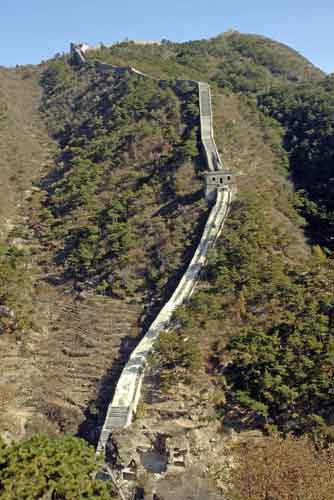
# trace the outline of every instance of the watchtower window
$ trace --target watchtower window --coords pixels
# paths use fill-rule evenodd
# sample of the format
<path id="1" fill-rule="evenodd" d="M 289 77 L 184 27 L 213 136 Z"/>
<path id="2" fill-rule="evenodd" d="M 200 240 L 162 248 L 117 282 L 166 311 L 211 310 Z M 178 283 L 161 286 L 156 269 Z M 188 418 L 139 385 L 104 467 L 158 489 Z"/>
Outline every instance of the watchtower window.
<path id="1" fill-rule="evenodd" d="M 214 181 L 217 179 L 214 177 L 211 179 Z"/>
<path id="2" fill-rule="evenodd" d="M 223 181 L 223 178 L 220 178 L 220 182 L 222 185 Z"/>
<path id="3" fill-rule="evenodd" d="M 231 178 L 230 176 L 227 176 L 227 177 L 228 182 Z"/>

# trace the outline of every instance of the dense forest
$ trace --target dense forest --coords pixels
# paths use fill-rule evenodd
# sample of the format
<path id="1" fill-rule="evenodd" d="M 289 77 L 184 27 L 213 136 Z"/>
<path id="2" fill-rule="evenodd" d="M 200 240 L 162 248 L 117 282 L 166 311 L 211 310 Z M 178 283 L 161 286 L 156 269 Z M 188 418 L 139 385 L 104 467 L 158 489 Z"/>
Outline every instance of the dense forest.
<path id="1" fill-rule="evenodd" d="M 171 329 L 161 334 L 149 364 L 145 392 L 155 394 L 141 403 L 134 427 L 142 436 L 150 431 L 161 436 L 170 420 L 167 436 L 181 428 L 192 454 L 189 481 L 179 481 L 172 474 L 156 481 L 156 500 L 187 498 L 271 500 L 333 499 L 333 469 L 334 275 L 334 178 L 333 171 L 334 82 L 294 50 L 268 38 L 231 31 L 211 39 L 180 43 L 164 40 L 160 44 L 140 45 L 128 41 L 87 51 L 89 66 L 77 67 L 68 55 L 60 55 L 35 67 L 18 68 L 8 77 L 0 72 L 0 146 L 3 150 L 18 122 L 10 90 L 13 80 L 29 94 L 38 85 L 38 131 L 31 134 L 31 173 L 22 170 L 22 164 L 14 145 L 9 158 L 14 168 L 8 174 L 8 184 L 21 200 L 12 224 L 0 234 L 0 347 L 29 361 L 22 370 L 34 359 L 33 371 L 44 358 L 47 367 L 54 359 L 53 345 L 68 357 L 59 359 L 65 370 L 73 369 L 73 358 L 85 368 L 98 363 L 89 350 L 102 331 L 94 304 L 126 311 L 137 306 L 136 319 L 143 330 L 161 305 L 171 295 L 199 240 L 209 210 L 203 199 L 204 160 L 199 139 L 199 107 L 196 85 L 179 79 L 208 81 L 212 89 L 216 141 L 225 165 L 235 170 L 239 189 L 226 224 L 191 300 L 176 311 Z M 10 415 L 0 420 L 0 499 L 42 498 L 112 498 L 117 492 L 107 483 L 94 479 L 97 468 L 93 448 L 77 436 L 88 437 L 84 420 L 88 415 L 95 425 L 104 417 L 96 374 L 86 376 L 91 392 L 77 403 L 62 385 L 50 388 L 50 401 L 42 402 L 36 389 L 30 391 L 17 381 L 9 363 L 8 388 L 0 384 L 0 411 L 11 405 L 19 415 L 29 414 L 18 439 L 11 427 Z M 117 353 L 105 352 L 105 366 L 117 364 L 117 372 L 137 340 L 125 335 Z M 209 452 L 203 457 L 188 436 L 190 428 L 206 434 L 212 450 L 218 449 L 219 461 Z M 150 473 L 144 473 L 136 486 L 138 495 L 151 492 Z M 95 59 L 123 67 L 123 72 L 104 71 L 93 63 Z M 79 329 L 79 309 L 92 316 L 88 332 Z M 164 81 L 142 78 L 127 70 L 131 65 Z M 53 299 L 64 314 L 59 327 L 52 318 Z M 41 376 L 29 372 L 32 387 L 41 384 Z M 106 373 L 108 398 L 115 380 Z M 42 151 L 53 148 L 52 161 L 43 159 Z M 23 181 L 26 177 L 34 187 L 27 193 Z M 41 153 L 33 142 L 40 132 Z M 45 143 L 44 126 L 53 144 Z M 40 158 L 40 171 L 34 170 L 36 157 Z M 64 336 L 56 337 L 65 325 Z M 225 441 L 227 434 L 238 437 Z"/>

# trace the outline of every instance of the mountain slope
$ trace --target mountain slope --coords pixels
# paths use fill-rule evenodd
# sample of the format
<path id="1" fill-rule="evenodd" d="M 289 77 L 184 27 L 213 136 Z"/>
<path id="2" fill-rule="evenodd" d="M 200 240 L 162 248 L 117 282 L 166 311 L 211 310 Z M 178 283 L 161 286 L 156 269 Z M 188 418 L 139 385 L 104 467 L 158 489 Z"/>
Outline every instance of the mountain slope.
<path id="1" fill-rule="evenodd" d="M 32 192 L 35 188 L 32 183 L 39 179 L 44 168 L 50 168 L 56 148 L 52 142 L 41 119 L 39 109 L 42 93 L 39 84 L 40 72 L 38 68 L 24 67 L 11 70 L 0 68 L 0 105 L 1 109 L 0 130 L 0 161 L 1 173 L 0 196 L 1 246 L 0 270 L 1 332 L 0 340 L 2 357 L 1 370 L 1 427 L 3 431 L 9 431 L 18 437 L 25 434 L 24 423 L 31 413 L 26 397 L 29 387 L 30 376 L 33 370 L 30 350 L 32 339 L 38 340 L 39 333 L 45 325 L 44 309 L 36 298 L 34 286 L 39 274 L 36 256 L 38 252 L 39 244 L 28 225 L 32 212 Z"/>
<path id="2" fill-rule="evenodd" d="M 290 167 L 294 182 L 300 194 L 301 211 L 310 224 L 308 233 L 311 240 L 327 248 L 329 253 L 334 249 L 334 235 L 333 174 L 334 170 L 333 141 L 334 119 L 333 121 L 334 92 L 333 79 L 327 78 L 315 85 L 300 85 L 293 89 L 282 92 L 279 88 L 259 96 L 259 104 L 264 112 L 278 120 L 284 126 L 285 132 L 284 142 L 290 157 Z"/>
<path id="3" fill-rule="evenodd" d="M 41 96 L 41 89 L 38 83 L 39 72 L 34 69 L 24 68 L 14 70 L 0 69 L 0 133 L 1 199 L 1 223 L 15 224 L 15 216 L 19 213 L 19 209 L 28 194 L 24 192 L 31 187 L 32 180 L 38 179 L 43 168 L 51 163 L 54 149 L 43 124 L 40 119 L 39 108 Z"/>
<path id="4" fill-rule="evenodd" d="M 238 433 L 238 440 L 265 439 L 262 433 L 274 430 L 313 434 L 320 444 L 332 440 L 331 376 L 332 372 L 333 266 L 319 246 L 312 250 L 304 234 L 305 222 L 296 210 L 300 202 L 289 175 L 291 157 L 284 148 L 296 107 L 289 104 L 282 119 L 273 110 L 285 106 L 276 96 L 292 95 L 300 107 L 301 89 L 323 86 L 323 74 L 293 50 L 265 38 L 231 32 L 214 39 L 177 44 L 165 40 L 161 45 L 137 45 L 128 42 L 87 52 L 87 57 L 126 67 L 123 72 L 115 74 L 94 67 L 76 68 L 67 57 L 58 57 L 38 67 L 2 73 L 2 118 L 5 114 L 8 143 L 2 142 L 10 169 L 4 170 L 6 187 L 16 185 L 9 203 L 12 210 L 24 190 L 35 184 L 24 205 L 12 211 L 20 236 L 20 241 L 35 269 L 31 273 L 29 325 L 11 328 L 17 337 L 6 332 L 0 339 L 3 352 L 1 430 L 5 437 L 21 438 L 42 431 L 51 435 L 78 432 L 95 443 L 121 368 L 157 310 L 173 290 L 196 246 L 207 215 L 202 188 L 204 163 L 198 140 L 198 99 L 192 85 L 176 83 L 176 78 L 194 78 L 212 83 L 215 135 L 225 165 L 236 170 L 239 194 L 227 225 L 192 301 L 176 313 L 174 328 L 161 338 L 146 377 L 143 400 L 134 425 L 127 432 L 114 435 L 111 462 L 132 468 L 148 495 L 154 467 L 166 467 L 165 481 L 158 484 L 163 499 L 172 491 L 194 495 L 192 487 L 200 488 L 206 498 L 221 496 L 234 431 L 252 430 L 253 434 Z M 130 65 L 167 81 L 160 83 L 133 76 L 125 69 Z M 176 488 L 176 482 L 185 470 L 190 480 Z M 19 180 L 10 180 L 11 169 L 19 173 Z M 44 165 L 43 172 L 34 170 L 37 162 Z M 47 126 L 53 145 L 46 135 L 43 123 Z M 296 139 L 303 141 L 303 131 Z"/>

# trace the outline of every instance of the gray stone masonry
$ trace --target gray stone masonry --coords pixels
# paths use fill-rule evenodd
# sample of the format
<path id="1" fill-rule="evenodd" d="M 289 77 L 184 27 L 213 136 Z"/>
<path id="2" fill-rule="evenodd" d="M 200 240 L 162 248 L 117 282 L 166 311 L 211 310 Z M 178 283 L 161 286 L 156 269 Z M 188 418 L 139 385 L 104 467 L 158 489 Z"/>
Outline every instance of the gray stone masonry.
<path id="1" fill-rule="evenodd" d="M 235 183 L 234 180 L 234 173 L 229 170 L 217 170 L 219 171 L 207 172 L 204 174 L 205 180 L 205 198 L 208 203 L 214 202 L 216 197 L 217 189 L 232 189 Z"/>

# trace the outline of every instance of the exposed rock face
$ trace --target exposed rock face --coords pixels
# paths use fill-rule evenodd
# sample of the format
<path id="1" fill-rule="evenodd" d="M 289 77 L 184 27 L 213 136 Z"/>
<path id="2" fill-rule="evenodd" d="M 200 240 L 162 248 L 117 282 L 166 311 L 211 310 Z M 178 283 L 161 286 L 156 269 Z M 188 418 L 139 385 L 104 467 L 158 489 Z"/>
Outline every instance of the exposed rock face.
<path id="1" fill-rule="evenodd" d="M 123 486 L 130 493 L 135 486 L 143 485 L 145 493 L 145 498 L 167 498 L 158 494 L 159 490 L 165 490 L 169 481 L 172 489 L 177 484 L 181 484 L 183 476 L 191 472 L 193 478 L 196 469 L 196 476 L 202 485 L 207 482 L 207 477 L 214 475 L 214 467 L 221 468 L 229 462 L 229 452 L 231 437 L 227 433 L 223 434 L 218 423 L 200 423 L 196 420 L 192 420 L 174 409 L 174 419 L 170 414 L 168 420 L 162 420 L 159 415 L 145 417 L 126 430 L 114 432 L 107 446 L 107 461 L 111 464 Z"/>

